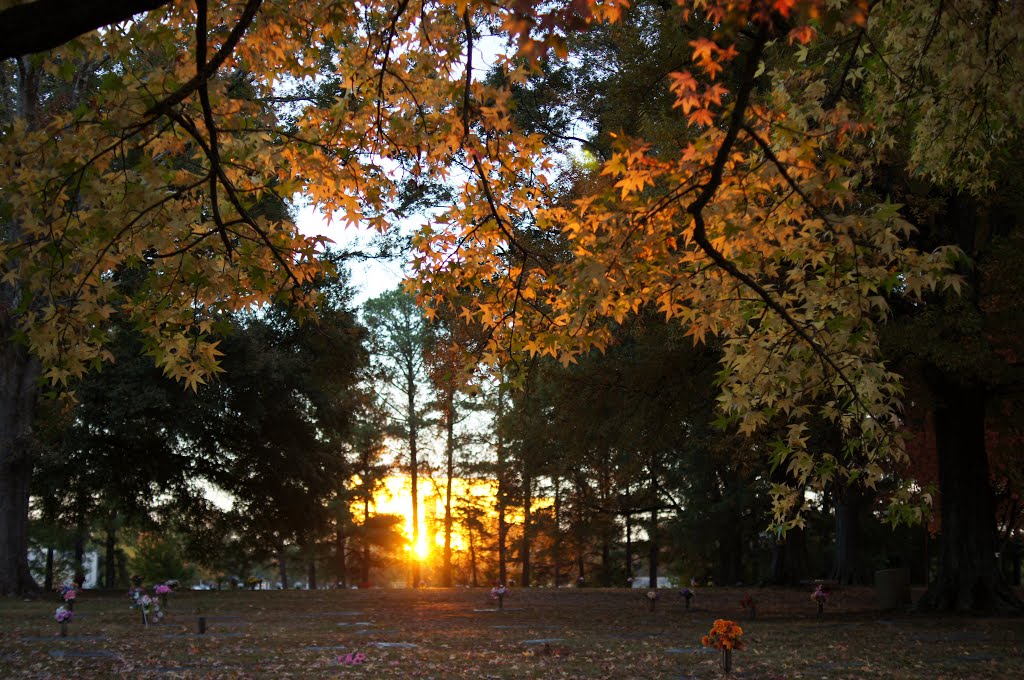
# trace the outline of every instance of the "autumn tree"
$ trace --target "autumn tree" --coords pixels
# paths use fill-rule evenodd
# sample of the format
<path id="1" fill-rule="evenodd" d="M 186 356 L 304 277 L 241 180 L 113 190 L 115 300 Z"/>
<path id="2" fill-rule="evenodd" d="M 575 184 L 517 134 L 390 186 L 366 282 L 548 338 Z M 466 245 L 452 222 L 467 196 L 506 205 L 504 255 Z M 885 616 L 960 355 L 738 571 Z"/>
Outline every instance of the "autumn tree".
<path id="1" fill-rule="evenodd" d="M 924 294 L 955 294 L 971 283 L 953 269 L 968 240 L 907 240 L 929 221 L 887 200 L 886 180 L 906 174 L 986 202 L 995 197 L 992 188 L 1008 176 L 1006 145 L 1020 137 L 1019 99 L 1007 99 L 1020 70 L 1019 9 L 1014 3 L 958 3 L 955 12 L 928 3 L 794 2 L 693 2 L 677 8 L 644 4 L 627 10 L 626 20 L 688 26 L 687 58 L 655 86 L 669 97 L 677 123 L 671 135 L 605 130 L 612 148 L 582 190 L 561 200 L 544 193 L 551 183 L 530 182 L 521 168 L 486 163 L 477 174 L 478 190 L 491 189 L 491 203 L 467 200 L 449 214 L 449 243 L 458 243 L 463 257 L 436 267 L 439 225 L 420 244 L 424 296 L 444 306 L 442 291 L 465 285 L 481 271 L 494 272 L 470 311 L 495 334 L 494 348 L 575 359 L 590 347 L 607 345 L 618 322 L 650 304 L 681 323 L 696 340 L 718 335 L 723 341 L 721 406 L 746 433 L 769 424 L 786 430 L 776 458 L 791 473 L 774 490 L 776 517 L 793 525 L 807 485 L 818 490 L 834 480 L 872 486 L 905 457 L 897 429 L 901 410 L 900 380 L 879 349 L 878 332 L 897 300 L 920 305 Z M 989 558 L 947 581 L 958 584 L 942 606 L 985 609 L 1002 600 Z M 944 445 L 977 476 L 975 500 L 989 496 L 977 453 L 983 450 L 977 416 L 971 426 L 948 432 Z M 516 229 L 523 221 L 567 236 L 573 259 L 553 262 L 531 251 Z M 978 533 L 950 527 L 952 533 L 991 535 L 992 512 L 964 497 L 961 516 L 978 518 Z M 948 567 L 975 563 L 968 553 L 992 555 L 988 541 L 971 549 L 950 535 Z M 813 448 L 808 430 L 820 422 L 839 429 L 838 448 Z M 504 266 L 506 251 L 521 251 L 521 266 Z M 910 484 L 891 499 L 904 508 L 914 487 Z M 961 209 L 950 225 L 976 223 Z M 459 225 L 468 222 L 485 225 L 459 237 Z M 978 393 L 960 400 L 975 407 L 986 400 Z M 945 475 L 950 483 L 964 477 L 952 466 Z M 963 102 L 979 103 L 965 116 Z"/>
<path id="2" fill-rule="evenodd" d="M 309 312 L 312 298 L 302 287 L 324 264 L 314 256 L 323 239 L 302 236 L 290 219 L 261 212 L 263 200 L 303 193 L 330 217 L 384 231 L 391 225 L 404 190 L 419 177 L 448 178 L 454 165 L 467 163 L 466 148 L 485 148 L 483 130 L 504 120 L 504 112 L 476 105 L 488 99 L 471 66 L 477 20 L 501 25 L 516 18 L 511 8 L 484 5 L 472 11 L 444 2 L 390 4 L 248 1 L 240 4 L 208 1 L 80 3 L 39 0 L 1 7 L 5 59 L 0 64 L 0 216 L 3 240 L 0 254 L 3 403 L 0 412 L 0 593 L 32 588 L 25 558 L 29 484 L 33 462 L 29 435 L 39 380 L 65 390 L 92 365 L 109 359 L 104 322 L 118 309 L 139 330 L 145 350 L 166 373 L 194 389 L 216 371 L 219 351 L 208 320 L 216 311 L 236 311 L 282 298 Z M 151 263 L 145 283 L 126 291 L 109 274 L 142 263 Z"/>
<path id="3" fill-rule="evenodd" d="M 776 515 L 796 523 L 797 488 L 822 488 L 836 478 L 873 486 L 905 455 L 894 430 L 900 413 L 900 379 L 878 350 L 878 329 L 895 301 L 964 287 L 953 268 L 960 240 L 923 251 L 907 243 L 917 219 L 873 189 L 894 171 L 983 203 L 1006 174 L 1020 127 L 1020 3 L 970 0 L 868 3 L 864 0 L 705 0 L 628 8 L 628 2 L 473 4 L 430 2 L 386 4 L 248 1 L 240 7 L 172 2 L 115 29 L 86 35 L 18 70 L 9 60 L 6 90 L 21 107 L 3 116 L 4 330 L 25 340 L 7 349 L 0 482 L 4 555 L 0 591 L 19 588 L 30 456 L 23 445 L 35 374 L 61 385 L 104 356 L 99 322 L 117 305 L 132 313 L 160 367 L 193 386 L 212 370 L 217 355 L 195 308 L 256 304 L 309 278 L 313 246 L 284 221 L 263 220 L 250 209 L 261 194 L 304 192 L 330 215 L 387 230 L 400 185 L 421 175 L 457 178 L 454 204 L 419 230 L 415 260 L 420 298 L 479 323 L 490 343 L 483 358 L 539 353 L 569 362 L 609 342 L 616 323 L 651 305 L 699 340 L 716 336 L 722 341 L 721 407 L 744 432 L 781 426 L 793 485 L 774 489 Z M 658 86 L 678 123 L 668 140 L 608 130 L 609 150 L 572 196 L 555 183 L 549 136 L 515 124 L 509 92 L 544 61 L 567 57 L 567 36 L 605 21 L 619 24 L 624 12 L 643 12 L 686 27 L 686 46 Z M 74 73 L 58 64 L 110 57 L 98 89 L 64 112 L 40 110 L 32 73 L 72 81 Z M 496 59 L 503 78 L 481 82 L 474 73 L 479 26 L 508 34 L 511 50 Z M 105 275 L 125 260 L 158 261 L 150 285 L 124 297 Z M 975 418 L 947 433 L 950 451 L 984 451 Z M 287 97 L 275 85 L 322 78 L 334 88 L 329 98 Z M 840 429 L 842 449 L 809 448 L 808 423 L 821 421 Z M 571 258 L 555 258 L 536 246 L 538 235 L 568 242 Z M 991 595 L 991 563 L 951 582 L 976 584 Z M 984 606 L 995 597 L 955 596 L 956 607 Z M 239 73 L 246 75 L 246 97 L 236 97 Z M 965 513 L 990 523 L 985 506 Z M 905 505 L 914 486 L 892 497 Z M 958 458 L 970 468 L 978 454 Z"/>
<path id="4" fill-rule="evenodd" d="M 473 409 L 468 400 L 470 393 L 476 391 L 471 361 L 472 351 L 466 346 L 473 341 L 468 329 L 456 319 L 435 317 L 426 327 L 424 346 L 424 361 L 429 379 L 435 410 L 438 414 L 437 427 L 444 440 L 444 469 L 445 473 L 442 572 L 441 584 L 446 587 L 452 586 L 452 537 L 454 524 L 453 505 L 453 484 L 456 474 L 457 455 L 463 447 L 465 436 L 459 431 L 459 425 Z"/>
<path id="5" fill-rule="evenodd" d="M 353 517 L 353 536 L 358 542 L 358 582 L 361 586 L 370 583 L 371 553 L 373 546 L 386 543 L 386 526 L 371 516 L 371 506 L 376 495 L 381 489 L 384 479 L 393 470 L 393 464 L 387 460 L 388 414 L 382 403 L 371 394 L 364 392 L 364 397 L 348 442 L 349 474 L 344 491 L 339 495 L 361 509 L 359 523 Z M 343 579 L 347 566 L 346 555 L 349 537 L 343 533 L 346 528 L 344 516 L 352 511 L 341 509 L 336 532 L 338 565 Z M 364 387 L 368 393 L 371 386 Z"/>
<path id="6" fill-rule="evenodd" d="M 370 347 L 374 370 L 374 378 L 388 389 L 387 395 L 382 395 L 389 415 L 391 433 L 403 443 L 408 460 L 406 467 L 410 481 L 412 534 L 410 541 L 411 568 L 410 575 L 412 587 L 420 587 L 421 566 L 415 552 L 420 540 L 419 523 L 419 486 L 421 439 L 426 421 L 426 405 L 425 392 L 428 378 L 424 361 L 424 353 L 427 331 L 426 318 L 411 296 L 399 287 L 368 301 L 363 308 L 364 319 L 370 334 Z"/>

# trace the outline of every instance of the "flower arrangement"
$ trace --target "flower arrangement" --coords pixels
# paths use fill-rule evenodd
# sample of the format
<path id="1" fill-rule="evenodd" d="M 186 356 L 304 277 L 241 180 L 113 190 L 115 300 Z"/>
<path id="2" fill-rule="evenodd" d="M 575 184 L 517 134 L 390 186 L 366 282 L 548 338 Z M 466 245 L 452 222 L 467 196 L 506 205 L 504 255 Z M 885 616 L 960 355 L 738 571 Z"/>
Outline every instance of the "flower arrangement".
<path id="1" fill-rule="evenodd" d="M 259 577 L 254 575 L 255 576 L 249 576 L 246 580 L 246 584 L 251 590 L 255 590 L 259 588 L 263 583 L 263 579 Z"/>
<path id="2" fill-rule="evenodd" d="M 357 652 L 353 653 L 349 653 L 344 656 L 338 656 L 338 662 L 347 665 L 362 664 L 366 662 L 367 658 L 365 654 L 361 652 Z"/>
<path id="3" fill-rule="evenodd" d="M 65 583 L 60 587 L 59 592 L 61 599 L 67 606 L 68 610 L 73 610 L 73 606 L 77 596 L 77 589 L 74 583 Z"/>
<path id="4" fill-rule="evenodd" d="M 736 623 L 729 620 L 717 619 L 708 634 L 702 637 L 702 646 L 711 647 L 721 650 L 722 654 L 721 662 L 723 671 L 728 674 L 731 669 L 731 655 L 733 650 L 743 649 L 742 635 L 744 630 Z"/>
<path id="5" fill-rule="evenodd" d="M 129 590 L 129 596 L 132 597 L 133 603 L 129 608 L 141 610 L 143 625 L 148 625 L 149 621 L 160 622 L 163 618 L 163 614 L 159 602 L 145 593 L 141 587 L 134 587 Z"/>
<path id="6" fill-rule="evenodd" d="M 751 595 L 747 594 L 741 599 L 740 604 L 742 610 L 749 610 L 751 620 L 756 618 L 756 602 Z"/>
<path id="7" fill-rule="evenodd" d="M 830 595 L 828 590 L 824 586 L 823 584 L 819 583 L 810 597 L 817 603 L 817 609 L 818 615 L 822 614 L 824 605 L 828 600 Z"/>
<path id="8" fill-rule="evenodd" d="M 67 633 L 67 624 L 73 617 L 73 612 L 62 605 L 57 607 L 55 612 L 54 619 L 60 626 L 60 633 L 61 637 L 66 637 Z"/>
<path id="9" fill-rule="evenodd" d="M 694 595 L 693 591 L 689 587 L 684 587 L 680 592 L 680 596 L 684 599 L 685 603 L 685 608 L 688 609 L 690 608 L 690 602 Z"/>
<path id="10" fill-rule="evenodd" d="M 154 586 L 154 592 L 158 597 L 162 608 L 166 608 L 169 594 L 173 592 L 173 589 L 169 582 L 165 582 Z"/>
<path id="11" fill-rule="evenodd" d="M 654 611 L 655 609 L 656 602 L 660 596 L 656 590 L 648 590 L 646 594 L 646 599 L 649 612 L 650 611 Z"/>
<path id="12" fill-rule="evenodd" d="M 492 600 L 497 600 L 499 609 L 503 609 L 503 598 L 508 595 L 509 590 L 505 585 L 497 584 L 490 590 L 490 596 Z"/>

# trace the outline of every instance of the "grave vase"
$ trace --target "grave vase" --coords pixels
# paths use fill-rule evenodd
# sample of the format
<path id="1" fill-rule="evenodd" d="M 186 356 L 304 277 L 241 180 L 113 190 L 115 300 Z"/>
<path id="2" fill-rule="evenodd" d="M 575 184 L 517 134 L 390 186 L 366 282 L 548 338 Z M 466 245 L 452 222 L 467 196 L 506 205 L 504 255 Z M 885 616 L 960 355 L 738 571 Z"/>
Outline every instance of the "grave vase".
<path id="1" fill-rule="evenodd" d="M 729 674 L 731 671 L 732 654 L 732 650 L 730 649 L 723 648 L 721 658 L 721 667 L 724 673 Z"/>
<path id="2" fill-rule="evenodd" d="M 60 631 L 60 637 L 67 637 L 67 621 L 59 621 Z"/>

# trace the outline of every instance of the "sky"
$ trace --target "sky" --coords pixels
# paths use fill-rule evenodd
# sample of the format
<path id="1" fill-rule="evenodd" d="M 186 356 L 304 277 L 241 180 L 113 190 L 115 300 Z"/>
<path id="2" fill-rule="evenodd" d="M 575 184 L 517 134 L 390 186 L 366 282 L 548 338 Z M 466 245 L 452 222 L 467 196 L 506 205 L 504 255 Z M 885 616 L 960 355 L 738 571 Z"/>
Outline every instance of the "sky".
<path id="1" fill-rule="evenodd" d="M 398 261 L 387 262 L 373 260 L 364 262 L 353 262 L 348 265 L 352 275 L 352 284 L 355 291 L 353 302 L 360 307 L 367 300 L 397 286 L 404 278 L 403 270 L 404 262 Z M 302 233 L 308 235 L 322 235 L 331 239 L 338 248 L 366 245 L 372 235 L 372 230 L 343 226 L 339 221 L 329 224 L 325 217 L 311 205 L 296 205 L 296 224 Z"/>

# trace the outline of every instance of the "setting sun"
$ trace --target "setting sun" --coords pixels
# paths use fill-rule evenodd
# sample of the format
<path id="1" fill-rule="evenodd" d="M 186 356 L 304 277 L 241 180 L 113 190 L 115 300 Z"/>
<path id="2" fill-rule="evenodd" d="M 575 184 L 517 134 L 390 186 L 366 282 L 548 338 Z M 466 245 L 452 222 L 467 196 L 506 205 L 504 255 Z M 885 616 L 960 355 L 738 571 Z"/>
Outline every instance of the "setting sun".
<path id="1" fill-rule="evenodd" d="M 444 498 L 443 491 L 437 492 L 429 480 L 421 480 L 418 490 L 419 502 L 419 541 L 412 547 L 413 526 L 412 519 L 412 501 L 409 477 L 399 475 L 386 477 L 382 488 L 375 496 L 373 504 L 375 514 L 390 514 L 402 517 L 402 531 L 406 539 L 405 550 L 413 553 L 418 560 L 428 560 L 433 553 L 440 553 L 444 544 Z M 453 507 L 459 507 L 474 499 L 491 499 L 495 492 L 495 483 L 457 478 L 453 480 Z M 466 541 L 457 524 L 453 527 L 452 548 L 457 551 L 466 549 Z M 481 503 L 484 507 L 489 507 L 489 503 Z"/>

